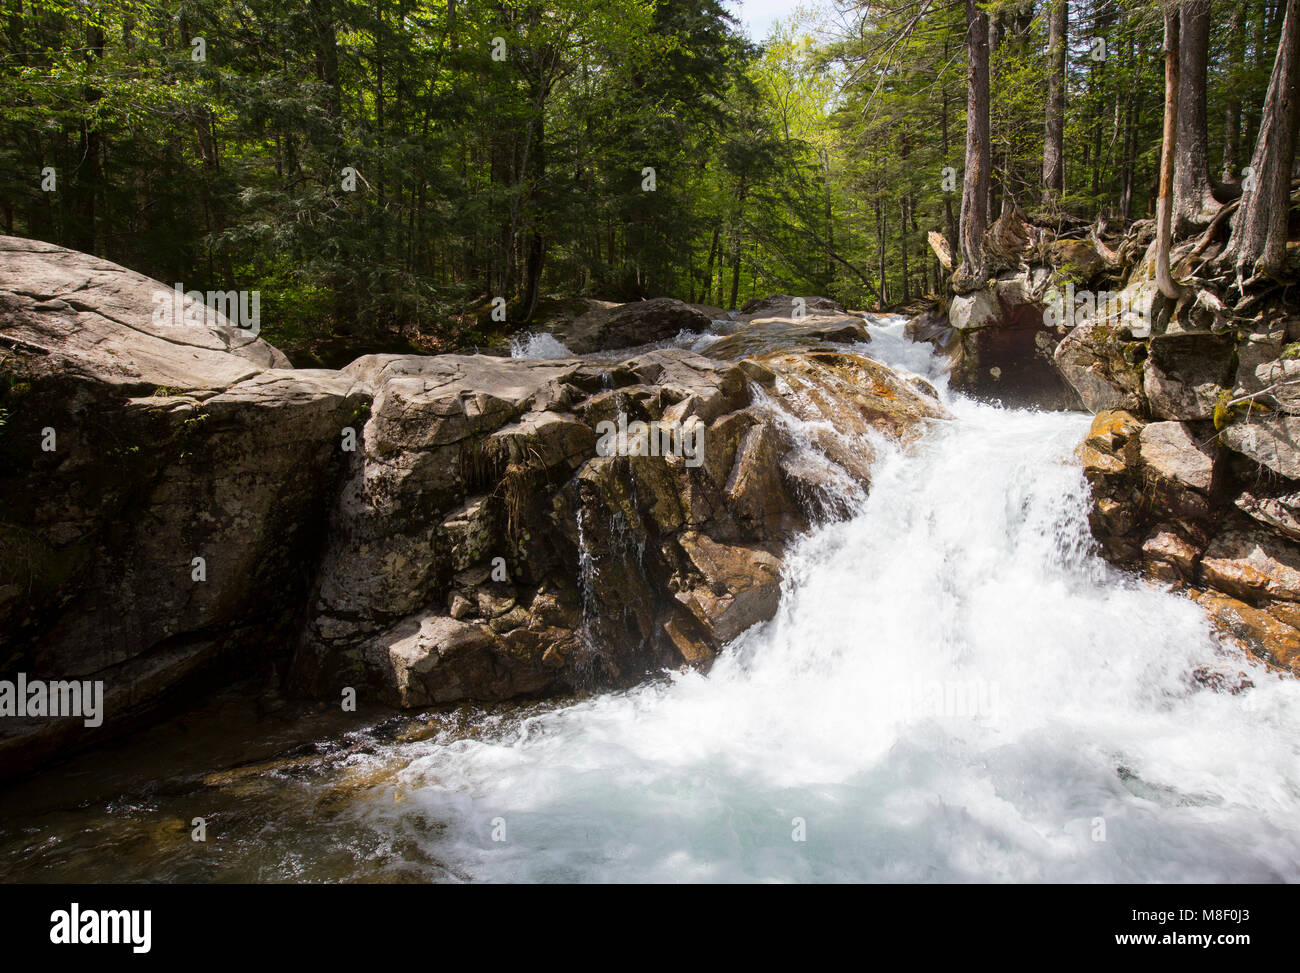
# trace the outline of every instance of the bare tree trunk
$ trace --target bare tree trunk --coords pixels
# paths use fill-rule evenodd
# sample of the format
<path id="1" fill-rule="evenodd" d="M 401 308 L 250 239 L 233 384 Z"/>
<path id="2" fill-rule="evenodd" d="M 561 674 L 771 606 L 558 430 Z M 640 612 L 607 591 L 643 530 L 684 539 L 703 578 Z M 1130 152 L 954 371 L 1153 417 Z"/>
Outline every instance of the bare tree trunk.
<path id="1" fill-rule="evenodd" d="M 941 134 L 943 158 L 946 162 L 949 158 L 950 147 L 949 136 L 949 117 L 948 110 L 949 106 L 948 93 L 945 86 L 942 95 L 941 120 Z M 952 245 L 956 245 L 958 241 L 957 221 L 954 212 L 951 192 L 945 192 L 944 204 L 948 239 Z M 948 45 L 945 39 L 944 54 L 945 63 L 948 56 Z"/>
<path id="2" fill-rule="evenodd" d="M 1224 116 L 1224 136 L 1222 166 L 1222 181 L 1227 182 L 1236 182 L 1238 178 L 1236 171 L 1240 147 L 1242 106 L 1238 89 L 1241 79 L 1244 64 L 1245 5 L 1241 4 L 1234 9 L 1229 40 L 1228 95 Z"/>
<path id="3" fill-rule="evenodd" d="M 1173 212 L 1174 233 L 1184 235 L 1209 222 L 1219 205 L 1213 198 L 1209 170 L 1206 104 L 1206 80 L 1210 19 L 1210 0 L 1182 0 L 1179 21 L 1178 105 L 1177 109 L 1178 129 L 1174 168 L 1175 178 Z"/>
<path id="4" fill-rule="evenodd" d="M 1165 90 L 1163 136 L 1157 205 L 1157 235 L 1156 268 L 1157 283 L 1162 294 L 1175 301 L 1182 296 L 1183 289 L 1171 276 L 1169 259 L 1171 228 L 1171 211 L 1174 164 L 1178 132 L 1179 54 L 1179 13 L 1172 0 L 1167 0 L 1164 7 Z"/>
<path id="5" fill-rule="evenodd" d="M 902 302 L 907 302 L 910 298 L 908 259 L 908 224 L 907 201 L 906 197 L 902 197 L 899 202 L 900 228 L 899 240 L 900 244 L 902 287 Z"/>
<path id="6" fill-rule="evenodd" d="M 712 238 L 705 275 L 705 288 L 701 303 L 709 304 L 712 298 L 713 286 L 713 270 L 716 256 L 718 252 L 720 233 L 720 226 L 715 224 L 712 234 Z"/>
<path id="7" fill-rule="evenodd" d="M 748 188 L 742 181 L 739 193 L 732 268 L 732 280 L 728 308 L 734 310 L 737 306 L 740 273 L 741 267 L 741 249 L 742 245 L 741 230 L 744 209 Z"/>
<path id="8" fill-rule="evenodd" d="M 991 156 L 989 109 L 990 105 L 989 82 L 988 15 L 980 6 L 978 0 L 966 0 L 968 78 L 967 137 L 960 234 L 961 263 L 954 277 L 954 287 L 966 292 L 976 289 L 984 283 L 983 238 L 988 225 L 988 208 Z"/>
<path id="9" fill-rule="evenodd" d="M 1048 94 L 1046 110 L 1044 156 L 1042 175 L 1043 207 L 1050 209 L 1056 206 L 1064 187 L 1064 163 L 1063 146 L 1065 107 L 1065 88 L 1068 0 L 1050 0 L 1051 7 L 1048 17 L 1049 34 L 1048 65 Z"/>
<path id="10" fill-rule="evenodd" d="M 825 270 L 828 288 L 833 287 L 835 275 L 835 262 L 831 254 L 834 248 L 834 223 L 831 186 L 831 173 L 829 161 L 829 154 L 824 148 L 819 150 L 819 159 L 822 171 L 824 194 L 824 214 L 826 226 L 826 239 L 827 253 Z"/>
<path id="11" fill-rule="evenodd" d="M 1283 25 L 1261 119 L 1259 133 L 1251 163 L 1251 178 L 1243 182 L 1242 200 L 1234 220 L 1232 236 L 1221 260 L 1232 265 L 1240 278 L 1247 274 L 1277 275 L 1281 271 L 1286 255 L 1290 206 L 1291 171 L 1294 159 L 1296 130 L 1300 120 L 1300 75 L 1300 0 L 1287 0 Z"/>
<path id="12" fill-rule="evenodd" d="M 881 198 L 878 194 L 875 202 L 876 218 L 880 306 L 884 308 L 888 302 L 888 292 L 886 278 L 886 257 L 885 252 L 886 232 L 884 208 Z"/>
<path id="13" fill-rule="evenodd" d="M 1267 4 L 1262 2 L 1253 6 L 1252 19 L 1253 33 L 1251 47 L 1252 51 L 1251 60 L 1252 69 L 1257 72 L 1261 70 L 1268 52 L 1272 50 L 1268 43 Z M 1244 110 L 1243 145 L 1252 147 L 1257 140 L 1261 108 L 1259 103 L 1252 98 Z"/>

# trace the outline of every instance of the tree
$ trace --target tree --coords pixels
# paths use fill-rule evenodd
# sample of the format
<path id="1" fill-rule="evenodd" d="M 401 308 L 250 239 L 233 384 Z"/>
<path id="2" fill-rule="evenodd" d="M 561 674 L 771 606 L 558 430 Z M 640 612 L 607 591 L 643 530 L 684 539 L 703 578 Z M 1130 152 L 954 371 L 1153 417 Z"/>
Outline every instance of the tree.
<path id="1" fill-rule="evenodd" d="M 1286 0 L 1285 15 L 1250 168 L 1252 177 L 1244 181 L 1240 207 L 1235 217 L 1229 242 L 1222 257 L 1223 262 L 1235 270 L 1241 289 L 1257 276 L 1278 276 L 1285 262 L 1290 209 L 1291 178 L 1297 128 L 1300 123 L 1300 0 Z"/>
<path id="2" fill-rule="evenodd" d="M 990 94 L 989 79 L 988 16 L 977 0 L 966 0 L 966 35 L 968 88 L 966 153 L 961 212 L 960 239 L 961 262 L 954 276 L 954 286 L 960 291 L 974 290 L 983 284 L 984 277 L 984 261 L 983 242 L 988 223 L 988 209 L 991 156 L 989 121 Z"/>
<path id="3" fill-rule="evenodd" d="M 1174 231 L 1181 235 L 1207 223 L 1219 206 L 1212 194 L 1209 163 L 1206 96 L 1206 80 L 1210 22 L 1210 0 L 1182 0 L 1179 16 L 1178 118 L 1173 211 Z"/>
<path id="4" fill-rule="evenodd" d="M 1050 210 L 1055 207 L 1064 188 L 1064 134 L 1066 94 L 1066 64 L 1068 0 L 1046 0 L 1049 7 L 1048 89 L 1042 176 L 1043 206 Z"/>
<path id="5" fill-rule="evenodd" d="M 1173 0 L 1166 0 L 1164 10 L 1165 59 L 1166 63 L 1163 133 L 1158 191 L 1156 269 L 1157 281 L 1161 294 L 1170 299 L 1177 300 L 1183 295 L 1183 287 L 1172 278 L 1170 270 L 1170 255 L 1172 212 L 1172 194 L 1178 133 L 1180 46 L 1179 12 Z"/>

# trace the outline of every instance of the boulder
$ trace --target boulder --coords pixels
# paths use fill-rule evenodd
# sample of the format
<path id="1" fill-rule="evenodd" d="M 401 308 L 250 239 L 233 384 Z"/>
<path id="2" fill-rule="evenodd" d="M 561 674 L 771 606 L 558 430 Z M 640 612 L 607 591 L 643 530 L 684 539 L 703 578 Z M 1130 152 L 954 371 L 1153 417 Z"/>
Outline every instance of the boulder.
<path id="1" fill-rule="evenodd" d="M 1022 275 L 1002 279 L 995 279 L 979 290 L 971 293 L 954 296 L 949 307 L 949 324 L 959 331 L 973 331 L 983 328 L 1031 322 L 1042 325 L 1042 313 L 1026 279 Z"/>
<path id="2" fill-rule="evenodd" d="M 1300 492 L 1293 492 L 1274 497 L 1266 496 L 1256 496 L 1249 491 L 1244 491 L 1235 501 L 1236 507 L 1279 535 L 1291 540 L 1300 541 Z"/>
<path id="3" fill-rule="evenodd" d="M 932 307 L 908 320 L 904 327 L 904 334 L 908 341 L 930 343 L 939 353 L 950 356 L 956 352 L 960 345 L 960 333 L 951 326 L 946 310 L 940 307 Z"/>
<path id="4" fill-rule="evenodd" d="M 671 298 L 655 298 L 608 307 L 597 307 L 570 321 L 553 325 L 550 332 L 575 354 L 631 347 L 675 338 L 681 331 L 702 332 L 710 330 L 712 315 L 679 300 Z"/>
<path id="5" fill-rule="evenodd" d="M 1059 239 L 1052 242 L 1049 248 L 1049 252 L 1052 264 L 1057 271 L 1085 284 L 1090 284 L 1100 279 L 1105 273 L 1107 269 L 1106 261 L 1088 240 Z"/>
<path id="6" fill-rule="evenodd" d="M 1123 331 L 1105 323 L 1091 323 L 1078 326 L 1056 346 L 1053 357 L 1056 367 L 1077 393 L 1084 407 L 1093 412 L 1119 409 L 1137 413 L 1144 412 L 1142 372 L 1133 361 L 1134 343 L 1127 340 Z"/>
<path id="7" fill-rule="evenodd" d="M 847 312 L 843 305 L 832 299 L 818 296 L 804 297 L 797 297 L 793 295 L 771 295 L 766 297 L 752 300 L 743 306 L 736 318 L 747 321 L 768 317 L 793 318 L 801 306 L 806 316 L 842 316 Z"/>
<path id="8" fill-rule="evenodd" d="M 1278 329 L 1259 333 L 1246 334 L 1237 345 L 1237 368 L 1233 395 L 1237 397 L 1260 391 L 1268 384 L 1269 372 L 1269 366 L 1280 358 L 1286 338 L 1285 330 Z"/>
<path id="9" fill-rule="evenodd" d="M 1216 591 L 1192 591 L 1192 597 L 1207 613 L 1215 629 L 1267 665 L 1296 676 L 1300 676 L 1300 630 L 1281 621 L 1268 612 Z"/>
<path id="10" fill-rule="evenodd" d="M 870 335 L 862 318 L 849 315 L 819 315 L 801 319 L 783 318 L 755 318 L 707 347 L 706 352 L 709 357 L 723 359 L 755 358 L 790 351 L 836 351 L 835 344 L 862 344 L 871 341 Z"/>
<path id="11" fill-rule="evenodd" d="M 1008 406 L 1066 410 L 1079 408 L 1079 396 L 1062 377 L 1053 362 L 1054 352 L 1067 330 L 1044 325 L 1043 306 L 1037 283 L 1022 274 L 992 281 L 978 291 L 954 296 L 949 307 L 948 320 L 958 337 L 951 367 L 951 387 L 977 397 L 997 400 Z"/>
<path id="12" fill-rule="evenodd" d="M 1147 477 L 1153 481 L 1169 483 L 1201 493 L 1209 493 L 1214 484 L 1219 456 L 1219 450 L 1213 439 L 1205 440 L 1197 436 L 1189 424 L 1178 422 L 1154 422 L 1144 426 L 1140 434 L 1140 459 Z"/>
<path id="13" fill-rule="evenodd" d="M 1169 334 L 1152 337 L 1148 344 L 1148 354 L 1143 367 L 1143 389 L 1152 417 L 1174 420 L 1204 420 L 1212 418 L 1216 404 L 1231 386 L 1235 348 L 1233 339 L 1226 335 L 1193 332 L 1182 334 Z"/>
<path id="14" fill-rule="evenodd" d="M 1221 433 L 1220 440 L 1224 446 L 1291 480 L 1300 479 L 1300 416 L 1280 415 L 1253 415 L 1228 425 Z"/>
<path id="15" fill-rule="evenodd" d="M 0 444 L 0 669 L 32 678 L 103 680 L 107 713 L 102 728 L 88 734 L 77 721 L 2 722 L 0 744 L 7 772 L 17 772 L 54 753 L 122 730 L 211 667 L 236 675 L 290 629 L 308 581 L 329 500 L 344 462 L 347 431 L 358 435 L 369 399 L 340 373 L 291 369 L 280 352 L 210 309 L 197 305 L 172 319 L 172 288 L 102 260 L 34 241 L 0 238 L 0 342 L 3 346 Z"/>
<path id="16" fill-rule="evenodd" d="M 1300 603 L 1300 551 L 1271 533 L 1257 528 L 1229 528 L 1216 536 L 1205 551 L 1201 564 L 1202 576 L 1206 584 L 1248 602 L 1257 603 L 1264 599 Z"/>

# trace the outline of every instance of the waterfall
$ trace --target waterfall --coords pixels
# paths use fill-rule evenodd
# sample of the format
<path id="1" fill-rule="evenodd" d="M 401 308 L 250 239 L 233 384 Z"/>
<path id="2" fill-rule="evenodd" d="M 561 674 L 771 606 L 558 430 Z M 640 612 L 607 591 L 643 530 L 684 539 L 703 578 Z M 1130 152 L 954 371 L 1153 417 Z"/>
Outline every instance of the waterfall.
<path id="1" fill-rule="evenodd" d="M 906 449 L 872 443 L 878 454 L 870 494 L 853 498 L 850 517 L 815 529 L 788 553 L 780 612 L 730 645 L 707 675 L 678 672 L 635 689 L 537 711 L 477 737 L 394 745 L 396 802 L 379 800 L 365 812 L 367 823 L 457 877 L 541 881 L 1263 881 L 1300 880 L 1300 683 L 1276 678 L 1220 645 L 1194 603 L 1112 569 L 1093 554 L 1086 519 L 1088 489 L 1071 454 L 1088 426 L 1085 415 L 1005 410 L 943 394 L 955 416 Z M 902 320 L 882 320 L 865 350 L 887 363 L 936 379 L 941 371 L 927 348 L 902 341 Z M 1205 690 L 1190 674 L 1201 666 L 1247 672 L 1254 687 L 1236 695 Z"/>

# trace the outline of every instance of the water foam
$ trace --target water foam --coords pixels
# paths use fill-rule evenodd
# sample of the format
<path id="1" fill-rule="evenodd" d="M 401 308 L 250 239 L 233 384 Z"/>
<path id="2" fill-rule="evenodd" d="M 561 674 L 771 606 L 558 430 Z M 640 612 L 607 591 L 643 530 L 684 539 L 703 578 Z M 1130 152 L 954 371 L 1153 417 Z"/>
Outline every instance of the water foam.
<path id="1" fill-rule="evenodd" d="M 948 402 L 955 415 L 906 451 L 881 448 L 871 490 L 848 520 L 823 526 L 789 552 L 780 613 L 735 641 L 707 675 L 678 672 L 639 688 L 539 713 L 479 739 L 403 744 L 393 787 L 404 800 L 373 802 L 366 823 L 467 879 L 545 881 L 1259 881 L 1300 879 L 1300 685 L 1247 665 L 1255 688 L 1236 696 L 1200 689 L 1189 674 L 1199 665 L 1225 665 L 1222 650 L 1195 604 L 1114 571 L 1091 553 L 1086 519 L 1087 487 L 1071 454 L 1087 426 L 1086 416 L 997 409 L 957 398 Z M 926 348 L 903 341 L 901 320 L 876 323 L 868 353 L 933 380 L 941 369 Z"/>

